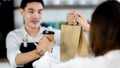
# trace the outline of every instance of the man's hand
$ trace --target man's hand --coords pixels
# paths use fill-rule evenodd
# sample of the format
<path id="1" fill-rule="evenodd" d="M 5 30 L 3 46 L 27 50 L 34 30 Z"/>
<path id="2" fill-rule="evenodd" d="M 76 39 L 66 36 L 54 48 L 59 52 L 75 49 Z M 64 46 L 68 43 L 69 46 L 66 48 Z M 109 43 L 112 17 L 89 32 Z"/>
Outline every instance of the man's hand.
<path id="1" fill-rule="evenodd" d="M 46 51 L 51 52 L 53 47 L 54 41 L 50 41 L 47 37 L 43 36 L 38 43 L 37 45 L 35 42 L 36 48 L 37 50 L 40 55 L 44 55 L 44 54 Z"/>

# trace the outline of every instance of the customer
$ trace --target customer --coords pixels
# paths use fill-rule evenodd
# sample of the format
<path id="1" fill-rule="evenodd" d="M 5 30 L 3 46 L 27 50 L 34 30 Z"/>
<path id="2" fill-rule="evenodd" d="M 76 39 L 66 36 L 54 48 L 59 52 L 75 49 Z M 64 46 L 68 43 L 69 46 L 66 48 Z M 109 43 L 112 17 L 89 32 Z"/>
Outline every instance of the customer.
<path id="1" fill-rule="evenodd" d="M 39 62 L 34 62 L 33 65 L 35 68 L 119 68 L 120 66 L 120 3 L 114 0 L 109 0 L 111 1 L 106 1 L 99 5 L 94 12 L 92 16 L 90 31 L 89 34 L 90 32 L 90 43 L 91 49 L 93 53 L 93 56 L 89 58 L 79 57 L 77 57 L 66 62 L 62 62 L 59 64 L 53 65 L 49 63 L 50 64 L 45 64 L 49 62 L 47 61 L 52 59 L 53 58 L 48 56 L 50 55 L 46 53 L 40 60 L 39 58 Z M 86 21 L 85 17 L 81 14 L 79 14 L 79 18 L 77 15 L 76 17 L 76 21 L 80 24 L 86 22 Z M 41 59 L 45 57 L 50 57 L 47 60 L 43 59 Z"/>
<path id="2" fill-rule="evenodd" d="M 24 26 L 20 28 L 14 30 L 8 33 L 6 40 L 7 56 L 8 60 L 13 67 L 22 68 L 33 68 L 32 66 L 32 62 L 39 58 L 47 51 L 51 51 L 52 47 L 53 46 L 46 46 L 47 43 L 49 43 L 49 39 L 42 34 L 44 30 L 48 30 L 56 32 L 55 33 L 55 37 L 54 39 L 56 43 L 55 44 L 56 46 L 57 42 L 59 44 L 60 31 L 56 29 L 51 29 L 43 27 L 40 26 L 41 20 L 42 20 L 42 16 L 43 12 L 42 14 L 44 8 L 44 4 L 42 0 L 22 0 L 20 8 L 21 15 L 23 16 L 24 20 Z M 43 45 L 40 45 L 40 44 L 42 40 Z M 36 44 L 37 41 L 38 44 Z M 34 44 L 35 43 L 35 46 Z"/>

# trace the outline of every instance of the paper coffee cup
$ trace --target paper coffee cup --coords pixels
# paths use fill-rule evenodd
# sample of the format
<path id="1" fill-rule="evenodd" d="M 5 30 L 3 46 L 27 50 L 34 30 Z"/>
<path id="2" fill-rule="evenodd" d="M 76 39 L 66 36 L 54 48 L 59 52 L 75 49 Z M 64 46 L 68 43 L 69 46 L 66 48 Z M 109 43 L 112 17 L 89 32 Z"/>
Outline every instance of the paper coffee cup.
<path id="1" fill-rule="evenodd" d="M 43 30 L 43 35 L 47 37 L 49 39 L 47 40 L 54 41 L 54 32 L 53 31 L 49 31 L 45 30 L 44 32 Z"/>

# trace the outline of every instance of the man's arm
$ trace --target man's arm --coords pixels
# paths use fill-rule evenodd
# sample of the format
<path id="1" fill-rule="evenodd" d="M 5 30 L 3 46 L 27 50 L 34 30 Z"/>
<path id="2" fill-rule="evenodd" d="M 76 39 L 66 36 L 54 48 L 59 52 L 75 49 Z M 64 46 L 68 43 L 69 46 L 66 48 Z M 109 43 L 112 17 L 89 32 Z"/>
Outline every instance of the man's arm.
<path id="1" fill-rule="evenodd" d="M 40 55 L 37 51 L 37 49 L 34 50 L 26 53 L 22 53 L 18 54 L 17 55 L 15 59 L 16 64 L 19 65 L 23 65 L 32 61 L 42 56 L 43 55 Z"/>

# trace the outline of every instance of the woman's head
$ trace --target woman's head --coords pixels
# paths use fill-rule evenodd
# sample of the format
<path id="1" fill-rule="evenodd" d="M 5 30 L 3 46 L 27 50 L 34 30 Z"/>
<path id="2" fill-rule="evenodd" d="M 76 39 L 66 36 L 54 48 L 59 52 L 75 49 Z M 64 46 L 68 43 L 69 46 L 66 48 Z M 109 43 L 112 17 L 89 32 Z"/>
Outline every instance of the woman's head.
<path id="1" fill-rule="evenodd" d="M 90 42 L 92 43 L 90 43 L 92 50 L 95 54 L 95 56 L 104 55 L 106 53 L 111 50 L 120 49 L 120 3 L 116 1 L 112 0 L 110 1 L 106 1 L 99 5 L 94 12 L 92 16 L 91 24 L 90 33 Z"/>

